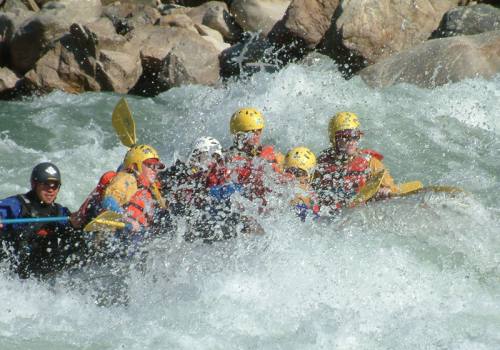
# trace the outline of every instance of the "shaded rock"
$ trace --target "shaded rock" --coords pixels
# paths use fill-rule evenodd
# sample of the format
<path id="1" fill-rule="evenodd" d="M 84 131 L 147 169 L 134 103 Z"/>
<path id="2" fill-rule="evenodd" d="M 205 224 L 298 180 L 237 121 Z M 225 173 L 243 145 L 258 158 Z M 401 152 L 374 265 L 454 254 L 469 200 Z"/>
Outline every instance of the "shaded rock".
<path id="1" fill-rule="evenodd" d="M 7 98 L 9 98 L 12 94 L 16 87 L 17 82 L 18 83 L 19 79 L 14 72 L 13 72 L 9 69 L 5 67 L 1 67 L 3 68 L 0 68 L 0 99 Z"/>
<path id="2" fill-rule="evenodd" d="M 433 33 L 431 38 L 447 37 L 459 35 L 473 35 L 489 31 L 500 30 L 500 8 L 496 8 L 490 5 L 483 4 L 473 5 L 474 6 L 458 7 L 450 10 L 443 17 L 439 26 Z"/>
<path id="3" fill-rule="evenodd" d="M 460 0 L 442 0 L 438 1 L 428 0 L 347 0 L 340 3 L 334 15 L 332 26 L 325 36 L 324 52 L 336 60 L 341 67 L 346 67 L 345 74 L 349 74 L 375 62 L 424 42 L 438 25 L 444 13 L 456 5 Z"/>
<path id="4" fill-rule="evenodd" d="M 139 55 L 131 55 L 123 52 L 104 50 L 100 51 L 99 61 L 96 66 L 96 79 L 102 90 L 106 90 L 121 93 L 128 93 L 137 82 L 142 74 L 142 67 Z"/>
<path id="5" fill-rule="evenodd" d="M 140 40 L 142 44 L 141 49 L 141 56 L 143 73 L 136 86 L 132 89 L 131 93 L 150 96 L 155 95 L 172 87 L 187 84 L 213 84 L 219 79 L 219 73 L 218 50 L 210 43 L 203 39 L 199 34 L 183 28 L 171 27 L 156 27 L 145 30 L 141 33 L 136 33 L 137 37 L 133 40 Z"/>
<path id="6" fill-rule="evenodd" d="M 94 22 L 86 24 L 85 26 L 89 31 L 93 33 L 97 41 L 98 47 L 102 49 L 113 50 L 119 50 L 125 46 L 128 40 L 123 36 L 116 33 L 115 28 L 113 24 L 107 17 L 102 17 Z"/>
<path id="7" fill-rule="evenodd" d="M 430 88 L 452 82 L 456 82 L 468 78 L 480 77 L 489 78 L 496 74 L 500 73 L 500 31 L 492 31 L 481 34 L 438 39 L 428 41 L 409 50 L 399 53 L 362 70 L 359 74 L 368 85 L 375 87 L 382 87 L 400 83 L 409 83 Z"/>
<path id="8" fill-rule="evenodd" d="M 230 42 L 234 42 L 240 38 L 242 31 L 240 27 L 237 24 L 234 17 L 230 14 L 226 3 L 218 1 L 209 1 L 209 2 L 189 10 L 186 13 L 195 23 L 202 24 L 221 33 L 226 40 Z"/>
<path id="9" fill-rule="evenodd" d="M 227 78 L 244 74 L 249 75 L 261 71 L 273 72 L 279 69 L 281 65 L 275 54 L 274 47 L 267 39 L 258 37 L 257 35 L 247 35 L 240 42 L 223 51 L 220 56 L 221 76 Z"/>
<path id="10" fill-rule="evenodd" d="M 111 20 L 118 34 L 124 35 L 139 27 L 147 25 L 152 25 L 158 22 L 161 17 L 160 12 L 155 8 L 149 5 L 139 4 L 133 2 L 129 3 L 115 2 L 105 7 L 103 11 L 103 15 Z"/>
<path id="11" fill-rule="evenodd" d="M 301 48 L 309 50 L 314 49 L 321 41 L 331 25 L 332 17 L 339 4 L 340 0 L 293 0 L 287 10 L 283 19 L 276 23 L 268 37 L 272 42 L 283 45 L 288 45 L 295 42 Z"/>
<path id="12" fill-rule="evenodd" d="M 101 10 L 100 0 L 88 0 L 84 2 L 77 0 L 62 0 L 59 2 L 50 2 L 46 4 L 41 11 L 24 22 L 13 35 L 10 46 L 10 50 L 13 69 L 22 74 L 32 68 L 35 63 L 51 46 L 54 42 L 62 37 L 68 30 L 71 23 L 76 22 L 84 24 L 94 21 L 100 16 Z"/>
<path id="13" fill-rule="evenodd" d="M 237 23 L 243 30 L 251 32 L 259 32 L 262 36 L 266 37 L 275 24 L 282 19 L 291 1 L 289 0 L 235 0 L 231 2 L 231 12 L 234 16 Z"/>
<path id="14" fill-rule="evenodd" d="M 172 5 L 178 5 L 186 7 L 194 7 L 202 5 L 204 3 L 208 1 L 206 0 L 165 0 L 161 1 L 165 4 Z"/>
<path id="15" fill-rule="evenodd" d="M 12 12 L 0 13 L 0 66 L 10 66 L 10 44 L 12 37 L 14 33 L 24 20 L 32 15 L 34 13 L 27 11 L 19 10 L 15 10 Z"/>

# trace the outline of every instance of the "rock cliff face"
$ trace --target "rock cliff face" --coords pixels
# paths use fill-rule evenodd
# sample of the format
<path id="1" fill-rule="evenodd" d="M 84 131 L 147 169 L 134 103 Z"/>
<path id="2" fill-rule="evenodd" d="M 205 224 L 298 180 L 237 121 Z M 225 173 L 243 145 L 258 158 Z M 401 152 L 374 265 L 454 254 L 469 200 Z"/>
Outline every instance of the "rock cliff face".
<path id="1" fill-rule="evenodd" d="M 219 1 L 187 0 L 121 0 L 68 0 L 46 1 L 2 0 L 0 4 L 0 98 L 11 98 L 26 94 L 43 94 L 57 89 L 74 93 L 86 91 L 111 91 L 151 96 L 176 86 L 187 84 L 215 85 L 224 78 L 243 73 L 250 74 L 260 70 L 273 71 L 314 51 L 326 54 L 336 61 L 347 78 L 358 73 L 371 86 L 384 86 L 401 82 L 430 87 L 474 76 L 491 77 L 500 71 L 498 62 L 499 52 L 500 8 L 488 5 L 492 1 L 475 2 L 460 0 L 245 0 Z"/>

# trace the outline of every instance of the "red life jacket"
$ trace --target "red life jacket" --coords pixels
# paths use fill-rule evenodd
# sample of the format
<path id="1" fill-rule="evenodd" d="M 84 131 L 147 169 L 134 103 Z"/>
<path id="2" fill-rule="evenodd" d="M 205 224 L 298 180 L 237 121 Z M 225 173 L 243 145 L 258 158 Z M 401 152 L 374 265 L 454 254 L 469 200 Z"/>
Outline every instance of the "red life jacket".
<path id="1" fill-rule="evenodd" d="M 107 187 L 115 177 L 117 173 L 114 171 L 108 171 L 102 175 L 97 185 L 92 192 L 88 195 L 86 199 L 79 209 L 78 214 L 85 222 L 89 222 L 99 214 L 102 210 L 101 205 L 104 193 Z"/>
<path id="2" fill-rule="evenodd" d="M 371 173 L 370 165 L 370 161 L 372 157 L 382 160 L 383 156 L 374 150 L 366 149 L 360 151 L 350 162 L 339 162 L 331 152 L 329 152 L 321 156 L 318 162 L 318 172 L 320 175 L 319 184 L 319 188 L 326 190 L 330 189 L 337 192 L 342 192 L 347 200 L 359 192 L 360 188 L 364 186 Z"/>
<path id="3" fill-rule="evenodd" d="M 251 193 L 257 197 L 262 198 L 266 192 L 270 192 L 270 189 L 266 189 L 264 185 L 264 167 L 262 164 L 258 165 L 255 164 L 255 158 L 259 158 L 267 161 L 272 167 L 275 172 L 280 172 L 279 166 L 273 146 L 263 146 L 255 157 L 248 156 L 241 153 L 237 153 L 228 159 L 228 164 L 237 164 L 231 170 L 236 176 L 235 182 L 243 185 L 247 185 L 251 186 Z"/>

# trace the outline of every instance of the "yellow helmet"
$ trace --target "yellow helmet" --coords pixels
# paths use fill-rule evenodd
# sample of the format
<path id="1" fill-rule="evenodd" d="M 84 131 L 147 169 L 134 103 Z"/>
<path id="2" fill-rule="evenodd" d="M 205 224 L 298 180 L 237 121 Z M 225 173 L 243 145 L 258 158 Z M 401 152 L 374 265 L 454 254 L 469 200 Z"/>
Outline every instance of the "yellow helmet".
<path id="1" fill-rule="evenodd" d="M 285 156 L 284 167 L 285 169 L 290 168 L 297 168 L 305 171 L 310 175 L 313 169 L 316 165 L 316 157 L 314 153 L 308 148 L 304 147 L 295 147 L 290 150 Z"/>
<path id="2" fill-rule="evenodd" d="M 260 130 L 264 128 L 265 124 L 264 117 L 261 112 L 253 108 L 241 108 L 234 113 L 231 118 L 230 123 L 230 130 L 233 135 L 239 132 L 246 132 L 256 130 Z"/>
<path id="3" fill-rule="evenodd" d="M 159 161 L 159 156 L 156 150 L 152 146 L 143 144 L 135 145 L 130 148 L 130 150 L 126 154 L 123 163 L 123 167 L 126 169 L 132 169 L 134 164 L 139 173 L 142 173 L 142 164 L 145 160 L 152 159 L 158 159 Z"/>
<path id="4" fill-rule="evenodd" d="M 337 132 L 347 130 L 359 130 L 360 124 L 359 120 L 357 115 L 351 112 L 339 112 L 331 118 L 329 125 L 329 136 L 330 140 L 334 145 L 335 141 L 335 136 Z"/>

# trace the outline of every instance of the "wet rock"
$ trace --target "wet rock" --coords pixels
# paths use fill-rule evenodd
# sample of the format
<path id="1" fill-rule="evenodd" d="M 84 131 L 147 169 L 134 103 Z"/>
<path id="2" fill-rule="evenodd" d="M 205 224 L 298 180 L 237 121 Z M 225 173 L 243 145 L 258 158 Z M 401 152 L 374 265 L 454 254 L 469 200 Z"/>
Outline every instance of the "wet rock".
<path id="1" fill-rule="evenodd" d="M 227 4 L 219 1 L 209 1 L 209 2 L 189 10 L 185 13 L 196 23 L 201 24 L 220 32 L 227 41 L 234 42 L 240 38 L 242 32 L 241 28 L 237 25 L 234 17 L 229 12 Z"/>
<path id="2" fill-rule="evenodd" d="M 10 12 L 0 13 L 0 66 L 10 66 L 10 44 L 12 37 L 14 33 L 24 20 L 25 20 L 34 14 L 31 12 L 17 9 Z"/>
<path id="3" fill-rule="evenodd" d="M 143 74 L 131 93 L 150 96 L 155 95 L 172 87 L 184 84 L 213 84 L 219 79 L 219 67 L 218 56 L 219 52 L 213 45 L 202 38 L 199 34 L 183 28 L 173 27 L 154 27 L 137 34 L 136 40 L 141 40 L 141 57 L 143 69 Z"/>
<path id="4" fill-rule="evenodd" d="M 139 55 L 132 55 L 127 53 L 107 50 L 101 50 L 98 63 L 96 66 L 96 79 L 102 90 L 112 91 L 120 93 L 128 93 L 135 85 L 139 79 L 142 73 L 142 67 Z"/>
<path id="5" fill-rule="evenodd" d="M 220 56 L 221 76 L 225 78 L 242 75 L 249 75 L 261 71 L 273 72 L 277 70 L 281 67 L 281 62 L 277 59 L 274 46 L 267 39 L 254 35 L 246 35 L 240 42 L 223 51 Z"/>
<path id="6" fill-rule="evenodd" d="M 464 79 L 477 77 L 490 78 L 496 74 L 500 73 L 500 31 L 492 31 L 476 35 L 436 39 L 428 41 L 413 48 L 390 57 L 362 70 L 359 74 L 368 85 L 375 87 L 383 87 L 399 83 L 409 83 L 430 88 L 452 82 L 456 82 Z"/>
<path id="7" fill-rule="evenodd" d="M 282 45 L 288 45 L 292 43 L 297 43 L 301 48 L 309 50 L 314 49 L 321 41 L 331 25 L 332 17 L 339 4 L 340 0 L 293 0 L 288 8 L 284 17 L 274 27 L 268 37 L 272 42 Z"/>
<path id="8" fill-rule="evenodd" d="M 59 42 L 41 58 L 37 62 L 34 68 L 25 75 L 23 84 L 25 89 L 31 93 L 40 94 L 47 93 L 56 90 L 61 90 L 70 93 L 78 93 L 86 91 L 100 91 L 99 85 L 91 75 L 95 72 L 95 58 L 86 57 L 81 62 L 81 52 L 74 51 L 72 46 L 65 47 L 62 42 Z"/>
<path id="9" fill-rule="evenodd" d="M 5 1 L 0 1 L 0 11 L 5 12 L 11 12 L 14 10 L 20 10 L 27 11 L 29 10 L 22 0 L 3 0 Z"/>
<path id="10" fill-rule="evenodd" d="M 67 32 L 71 23 L 78 22 L 83 24 L 95 21 L 101 15 L 101 6 L 99 0 L 90 0 L 83 2 L 76 0 L 62 0 L 59 2 L 50 2 L 46 4 L 41 11 L 24 22 L 13 35 L 10 46 L 10 51 L 13 69 L 19 73 L 23 74 L 33 67 L 36 61 L 59 39 Z"/>
<path id="11" fill-rule="evenodd" d="M 484 4 L 478 4 L 478 5 L 458 7 L 450 10 L 444 15 L 438 28 L 433 32 L 432 37 L 433 38 L 447 37 L 459 35 L 473 35 L 489 31 L 500 30 L 500 8 L 496 8 L 490 5 Z"/>
<path id="12" fill-rule="evenodd" d="M 103 15 L 111 20 L 118 34 L 124 35 L 137 28 L 148 25 L 153 25 L 159 21 L 161 17 L 161 13 L 154 7 L 147 5 L 130 2 L 115 2 L 105 7 L 103 11 Z"/>
<path id="13" fill-rule="evenodd" d="M 352 0 L 341 2 L 335 13 L 332 26 L 325 36 L 324 52 L 336 60 L 341 67 L 347 67 L 344 73 L 349 74 L 392 55 L 424 42 L 437 27 L 444 13 L 455 6 L 460 1 L 456 0 L 442 0 L 438 1 L 426 0 L 405 0 L 401 1 L 389 0 Z"/>
<path id="14" fill-rule="evenodd" d="M 201 24 L 195 24 L 195 28 L 197 29 L 199 35 L 204 39 L 213 45 L 218 51 L 220 53 L 224 50 L 230 47 L 230 44 L 224 42 L 224 39 L 221 33 L 209 27 L 205 26 Z"/>
<path id="15" fill-rule="evenodd" d="M 6 98 L 10 97 L 10 96 L 15 89 L 19 79 L 14 72 L 13 72 L 9 69 L 5 67 L 1 67 L 3 68 L 0 68 L 0 99 Z"/>
<path id="16" fill-rule="evenodd" d="M 245 31 L 260 33 L 263 37 L 267 36 L 275 24 L 282 19 L 291 1 L 289 0 L 233 0 L 230 7 L 231 12 L 235 17 L 235 19 L 239 26 Z"/>

